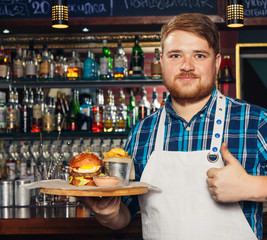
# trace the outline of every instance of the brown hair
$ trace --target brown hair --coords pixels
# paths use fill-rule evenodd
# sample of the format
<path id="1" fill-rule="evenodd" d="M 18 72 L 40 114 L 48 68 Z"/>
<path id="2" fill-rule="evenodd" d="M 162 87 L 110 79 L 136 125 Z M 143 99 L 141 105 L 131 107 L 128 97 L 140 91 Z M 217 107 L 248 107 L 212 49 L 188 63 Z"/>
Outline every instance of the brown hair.
<path id="1" fill-rule="evenodd" d="M 184 14 L 181 14 L 174 17 L 167 23 L 162 27 L 161 32 L 161 43 L 162 51 L 163 53 L 164 42 L 170 33 L 176 30 L 181 30 L 183 31 L 190 32 L 206 39 L 210 47 L 214 50 L 215 56 L 220 52 L 220 41 L 219 32 L 217 27 L 208 16 L 202 14 L 196 13 L 188 13 Z"/>

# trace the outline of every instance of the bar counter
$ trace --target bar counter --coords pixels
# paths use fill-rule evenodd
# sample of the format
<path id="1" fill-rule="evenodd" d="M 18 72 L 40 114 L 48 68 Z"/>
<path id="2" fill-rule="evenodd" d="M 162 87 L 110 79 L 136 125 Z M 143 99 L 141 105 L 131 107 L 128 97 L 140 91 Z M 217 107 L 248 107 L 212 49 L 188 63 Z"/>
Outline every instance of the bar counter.
<path id="1" fill-rule="evenodd" d="M 0 207 L 0 230 L 1 240 L 15 240 L 20 239 L 35 240 L 45 240 L 49 239 L 66 240 L 89 240 L 113 240 L 117 239 L 124 240 L 142 240 L 141 225 L 141 218 L 139 214 L 126 228 L 117 231 L 111 230 L 99 224 L 87 208 L 82 205 L 74 206 L 62 205 L 60 206 L 53 206 L 41 207 L 37 206 L 23 207 Z M 267 240 L 267 211 L 263 215 L 263 223 L 264 229 L 263 240 Z"/>
<path id="2" fill-rule="evenodd" d="M 47 207 L 32 206 L 26 207 L 0 207 L 0 230 L 1 240 L 25 239 L 30 240 L 56 239 L 59 240 L 67 239 L 78 240 L 88 239 L 92 240 L 96 239 L 101 240 L 101 239 L 110 240 L 120 239 L 135 240 L 142 239 L 141 235 L 141 219 L 139 214 L 126 228 L 117 231 L 111 230 L 99 224 L 88 209 L 81 204 L 77 206 L 73 205 L 45 206 Z"/>

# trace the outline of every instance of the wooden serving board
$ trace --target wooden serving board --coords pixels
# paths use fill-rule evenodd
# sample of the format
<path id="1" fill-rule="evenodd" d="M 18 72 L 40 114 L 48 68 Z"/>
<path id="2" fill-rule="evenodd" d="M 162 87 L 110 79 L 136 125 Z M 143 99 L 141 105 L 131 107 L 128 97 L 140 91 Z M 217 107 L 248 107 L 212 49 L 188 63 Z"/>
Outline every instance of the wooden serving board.
<path id="1" fill-rule="evenodd" d="M 108 188 L 102 189 L 104 188 L 98 189 L 100 188 L 85 190 L 74 190 L 62 189 L 44 188 L 40 188 L 40 192 L 47 194 L 57 195 L 72 196 L 81 196 L 79 197 L 86 196 L 96 197 L 105 196 L 120 196 L 137 195 L 144 194 L 148 192 L 148 187 L 121 187 L 116 187 Z"/>

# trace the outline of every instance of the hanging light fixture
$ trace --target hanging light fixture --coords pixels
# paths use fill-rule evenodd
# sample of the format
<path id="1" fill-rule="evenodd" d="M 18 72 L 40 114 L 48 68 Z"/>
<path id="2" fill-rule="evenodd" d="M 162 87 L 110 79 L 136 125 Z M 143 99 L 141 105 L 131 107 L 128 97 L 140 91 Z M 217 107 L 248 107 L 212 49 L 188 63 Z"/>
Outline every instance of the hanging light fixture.
<path id="1" fill-rule="evenodd" d="M 55 28 L 68 28 L 68 11 L 67 0 L 52 0 L 52 27 Z"/>
<path id="2" fill-rule="evenodd" d="M 244 26 L 243 19 L 243 5 L 242 0 L 228 0 L 227 9 L 227 26 L 235 28 Z"/>

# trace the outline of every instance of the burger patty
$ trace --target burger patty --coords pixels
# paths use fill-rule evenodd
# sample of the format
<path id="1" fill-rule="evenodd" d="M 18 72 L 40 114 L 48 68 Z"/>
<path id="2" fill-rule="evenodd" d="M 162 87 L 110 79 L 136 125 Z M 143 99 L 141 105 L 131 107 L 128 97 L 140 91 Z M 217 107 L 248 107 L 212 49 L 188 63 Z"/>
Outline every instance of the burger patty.
<path id="1" fill-rule="evenodd" d="M 97 175 L 101 174 L 101 167 L 98 171 L 91 173 L 79 173 L 72 171 L 70 173 L 71 176 L 76 177 L 81 177 L 90 178 L 95 176 L 99 176 Z"/>

